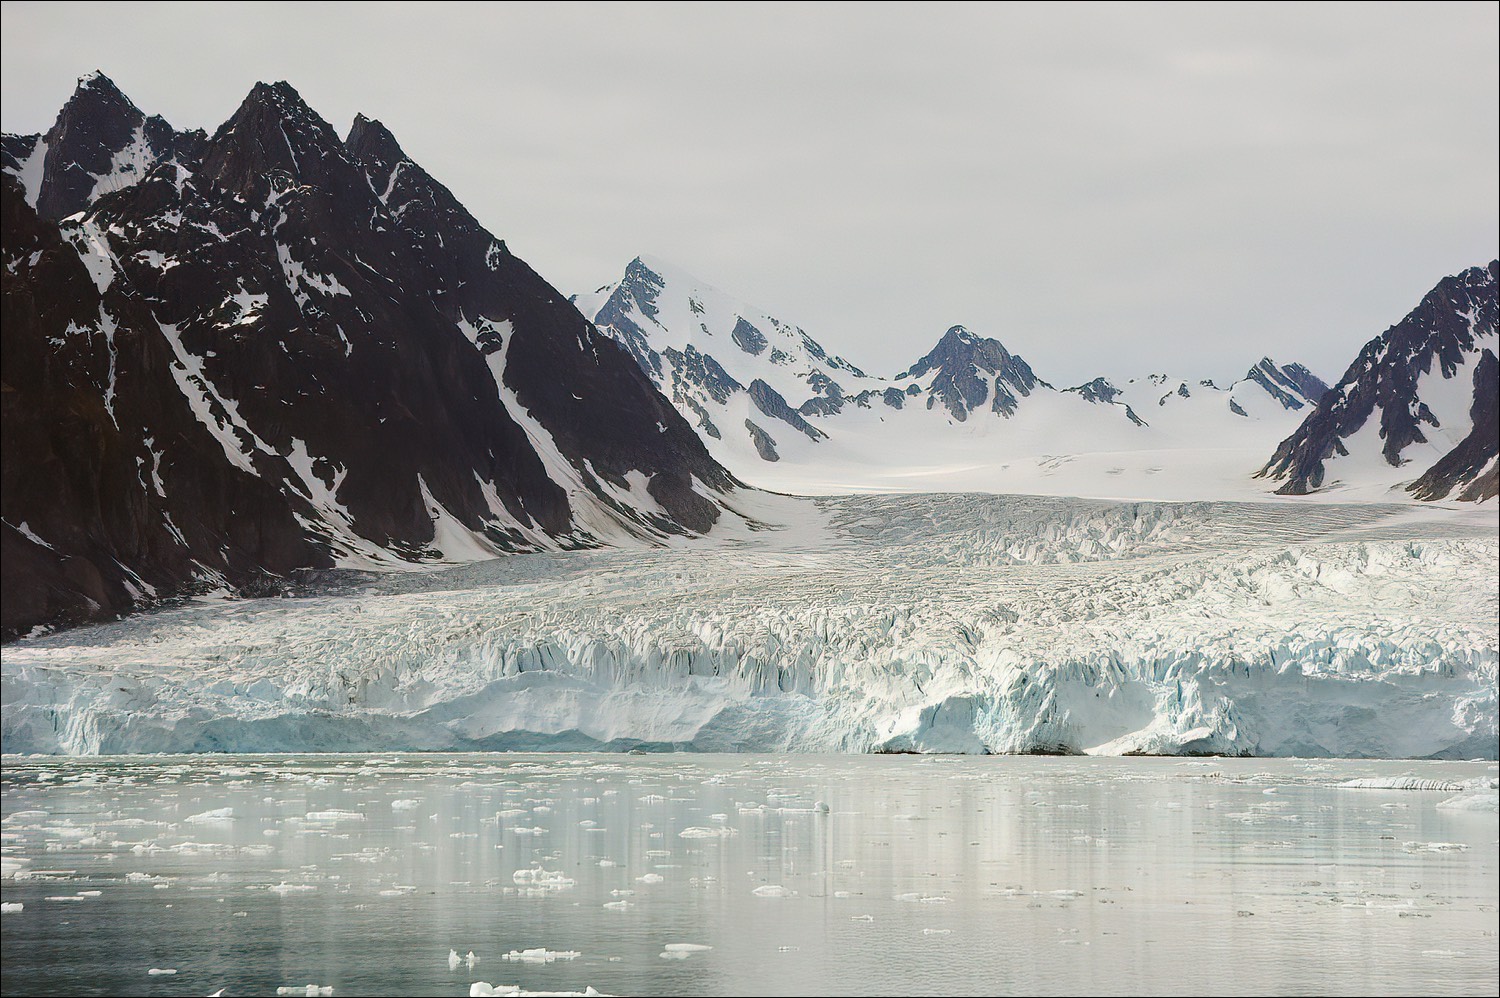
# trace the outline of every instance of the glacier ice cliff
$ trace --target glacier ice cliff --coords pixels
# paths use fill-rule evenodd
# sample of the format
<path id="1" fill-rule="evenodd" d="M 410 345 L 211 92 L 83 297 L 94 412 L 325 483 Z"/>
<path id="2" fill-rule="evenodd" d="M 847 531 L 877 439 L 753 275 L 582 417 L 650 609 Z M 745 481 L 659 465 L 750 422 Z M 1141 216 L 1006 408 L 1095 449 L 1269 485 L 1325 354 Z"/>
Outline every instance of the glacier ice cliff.
<path id="1" fill-rule="evenodd" d="M 437 571 L 356 578 L 336 591 L 306 598 L 209 601 L 7 645 L 2 654 L 4 752 L 113 753 L 422 749 L 1026 752 L 1493 758 L 1497 755 L 1497 524 L 1495 511 L 1307 502 L 1133 503 L 1017 496 L 910 495 L 801 499 L 765 496 L 761 518 L 786 527 L 661 549 L 530 554 Z"/>

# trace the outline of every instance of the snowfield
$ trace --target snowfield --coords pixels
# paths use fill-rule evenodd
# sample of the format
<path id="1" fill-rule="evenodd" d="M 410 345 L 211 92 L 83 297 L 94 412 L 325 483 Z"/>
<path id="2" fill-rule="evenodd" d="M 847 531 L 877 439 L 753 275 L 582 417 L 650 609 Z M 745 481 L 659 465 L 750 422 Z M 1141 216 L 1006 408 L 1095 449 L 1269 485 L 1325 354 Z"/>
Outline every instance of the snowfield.
<path id="1" fill-rule="evenodd" d="M 1498 567 L 1497 510 L 1299 501 L 1162 503 L 962 494 L 761 499 L 756 516 L 777 528 L 675 548 L 528 554 L 437 571 L 359 577 L 337 591 L 309 598 L 208 602 L 12 644 L 3 649 L 3 751 L 97 753 L 430 749 L 1045 752 L 1496 758 Z"/>

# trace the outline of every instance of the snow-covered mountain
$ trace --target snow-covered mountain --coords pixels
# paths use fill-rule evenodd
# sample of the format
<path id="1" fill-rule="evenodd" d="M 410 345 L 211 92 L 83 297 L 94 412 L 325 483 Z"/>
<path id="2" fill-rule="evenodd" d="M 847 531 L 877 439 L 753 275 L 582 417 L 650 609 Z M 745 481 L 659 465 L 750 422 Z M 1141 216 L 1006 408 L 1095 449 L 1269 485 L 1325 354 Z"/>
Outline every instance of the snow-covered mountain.
<path id="1" fill-rule="evenodd" d="M 258 84 L 213 136 L 179 131 L 137 109 L 104 75 L 86 76 L 45 136 L 4 136 L 3 633 L 106 616 L 162 597 L 202 588 L 275 589 L 294 571 L 336 566 L 472 560 L 500 553 L 702 533 L 719 521 L 737 486 L 631 359 L 476 220 L 376 122 L 360 117 L 344 140 L 285 83 Z"/>
<path id="2" fill-rule="evenodd" d="M 1284 494 L 1303 494 L 1326 487 L 1371 481 L 1402 485 L 1419 499 L 1482 500 L 1495 497 L 1500 486 L 1500 432 L 1497 427 L 1497 281 L 1500 260 L 1475 268 L 1441 280 L 1405 318 L 1365 345 L 1337 385 L 1278 448 L 1259 474 L 1284 483 L 1278 491 Z"/>
<path id="3" fill-rule="evenodd" d="M 792 490 L 955 488 L 1148 497 L 1214 495 L 1217 477 L 1241 490 L 1267 447 L 1290 431 L 1328 387 L 1304 367 L 1261 359 L 1240 379 L 1221 387 L 1208 380 L 1155 374 L 1115 381 L 1103 377 L 1066 389 L 1048 382 L 1001 342 L 956 325 L 946 330 L 928 353 L 895 377 L 876 377 L 828 351 L 804 330 L 745 304 L 663 261 L 637 257 L 617 283 L 573 299 L 601 330 L 619 341 L 702 435 L 710 453 L 747 482 Z"/>

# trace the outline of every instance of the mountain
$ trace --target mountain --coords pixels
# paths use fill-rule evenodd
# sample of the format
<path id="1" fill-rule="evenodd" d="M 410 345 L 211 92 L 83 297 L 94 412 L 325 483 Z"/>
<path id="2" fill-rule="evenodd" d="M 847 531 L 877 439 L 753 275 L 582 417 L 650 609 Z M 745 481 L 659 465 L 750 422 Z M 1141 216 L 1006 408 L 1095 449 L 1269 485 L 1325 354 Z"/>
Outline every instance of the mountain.
<path id="1" fill-rule="evenodd" d="M 1277 492 L 1299 496 L 1323 488 L 1364 482 L 1401 483 L 1418 499 L 1481 501 L 1497 495 L 1497 292 L 1498 260 L 1485 267 L 1475 267 L 1440 281 L 1405 318 L 1365 345 L 1336 386 L 1277 449 L 1258 474 L 1284 483 Z"/>
<path id="2" fill-rule="evenodd" d="M 1286 434 L 1328 387 L 1305 367 L 1263 359 L 1232 384 L 1221 388 L 1209 380 L 1155 374 L 1116 382 L 1104 377 L 1060 390 L 999 341 L 956 324 L 943 332 L 932 349 L 898 375 L 879 378 L 825 349 L 804 330 L 726 294 L 664 261 L 639 256 L 629 264 L 618 282 L 574 299 L 600 330 L 619 342 L 700 433 L 713 456 L 747 481 L 793 491 L 933 488 L 1166 497 L 1190 497 L 1211 479 L 1241 489 L 1270 442 Z"/>
<path id="3" fill-rule="evenodd" d="M 285 83 L 258 84 L 213 136 L 178 131 L 138 110 L 106 77 L 86 76 L 46 136 L 4 136 L 3 435 L 3 634 L 105 617 L 174 595 L 211 589 L 275 591 L 304 569 L 472 560 L 512 551 L 644 542 L 709 531 L 732 506 L 737 485 L 626 353 L 490 233 L 377 122 L 360 117 L 344 140 Z"/>

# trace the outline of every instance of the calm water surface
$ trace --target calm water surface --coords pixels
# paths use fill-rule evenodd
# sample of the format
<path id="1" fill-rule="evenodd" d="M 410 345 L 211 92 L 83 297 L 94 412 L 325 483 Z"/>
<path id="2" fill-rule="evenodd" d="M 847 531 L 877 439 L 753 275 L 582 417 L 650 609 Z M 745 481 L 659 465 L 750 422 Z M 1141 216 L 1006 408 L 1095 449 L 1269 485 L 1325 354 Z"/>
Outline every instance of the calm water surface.
<path id="1" fill-rule="evenodd" d="M 6 758 L 3 773 L 3 902 L 25 908 L 2 915 L 4 994 L 253 995 L 314 983 L 341 995 L 466 995 L 477 980 L 538 991 L 597 989 L 614 995 L 1138 993 L 1495 993 L 1497 989 L 1497 816 L 1436 807 L 1455 791 L 1352 790 L 1335 786 L 1348 778 L 1409 776 L 1451 782 L 1493 779 L 1494 764 L 1270 760 L 546 755 Z M 505 958 L 529 949 L 562 953 L 547 963 Z M 479 961 L 450 967 L 449 949 Z"/>

